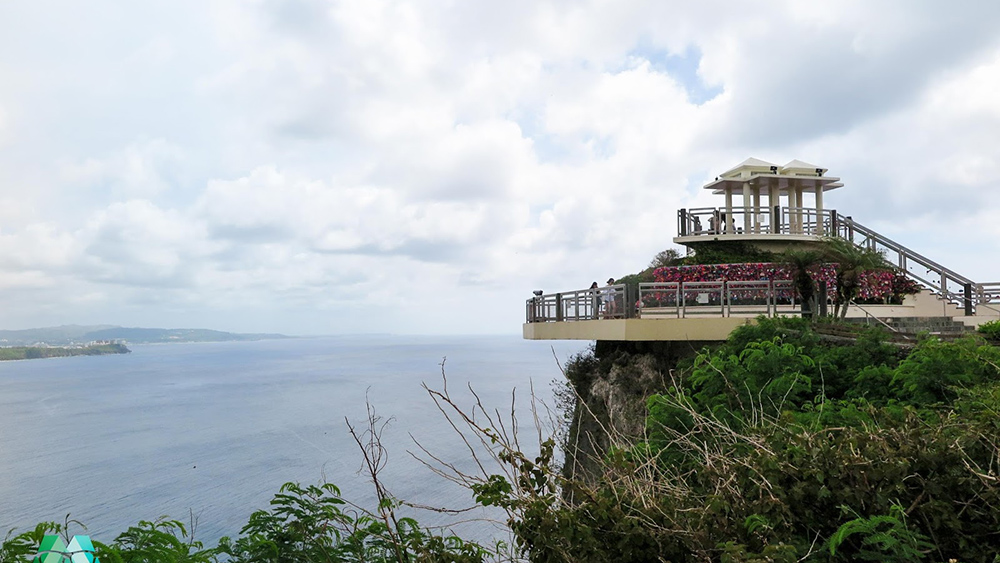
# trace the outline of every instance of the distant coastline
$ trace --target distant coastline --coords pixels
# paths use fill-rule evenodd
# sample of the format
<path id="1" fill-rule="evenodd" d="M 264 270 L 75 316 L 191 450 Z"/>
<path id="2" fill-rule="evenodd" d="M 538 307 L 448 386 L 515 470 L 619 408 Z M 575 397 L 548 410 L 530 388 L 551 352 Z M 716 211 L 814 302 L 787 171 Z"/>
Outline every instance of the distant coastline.
<path id="1" fill-rule="evenodd" d="M 131 351 L 125 344 L 117 342 L 111 343 L 102 343 L 83 346 L 17 346 L 0 348 L 0 361 L 24 360 L 87 355 L 87 356 L 130 353 Z"/>
<path id="2" fill-rule="evenodd" d="M 172 329 L 156 328 L 125 327 L 109 325 L 62 325 L 64 326 L 15 330 L 0 330 L 0 350 L 23 347 L 32 348 L 59 348 L 64 347 L 74 349 L 103 343 L 142 344 L 204 342 L 254 341 L 292 338 L 283 334 L 267 333 L 233 333 L 215 330 L 191 328 Z"/>

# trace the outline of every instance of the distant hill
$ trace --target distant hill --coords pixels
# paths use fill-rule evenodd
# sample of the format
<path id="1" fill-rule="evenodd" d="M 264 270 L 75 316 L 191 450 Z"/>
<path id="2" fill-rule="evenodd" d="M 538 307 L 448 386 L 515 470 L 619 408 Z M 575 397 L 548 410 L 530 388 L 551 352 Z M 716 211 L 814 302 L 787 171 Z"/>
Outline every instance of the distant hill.
<path id="1" fill-rule="evenodd" d="M 135 344 L 150 343 L 247 341 L 291 338 L 281 334 L 256 334 L 234 333 L 204 329 L 129 328 L 110 325 L 93 325 L 89 326 L 65 325 L 65 326 L 19 330 L 0 330 L 0 346 L 28 346 L 39 343 L 57 346 L 76 344 L 84 344 L 91 341 L 122 340 Z"/>

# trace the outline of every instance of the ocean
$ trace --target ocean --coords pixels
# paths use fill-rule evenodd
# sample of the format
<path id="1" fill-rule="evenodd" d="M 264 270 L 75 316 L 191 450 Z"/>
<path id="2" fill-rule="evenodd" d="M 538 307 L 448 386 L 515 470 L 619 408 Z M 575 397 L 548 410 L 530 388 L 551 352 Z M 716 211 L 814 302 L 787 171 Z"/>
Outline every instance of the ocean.
<path id="1" fill-rule="evenodd" d="M 166 516 L 186 522 L 197 521 L 196 537 L 213 546 L 220 536 L 236 537 L 252 511 L 266 507 L 283 482 L 336 483 L 347 499 L 371 508 L 375 494 L 361 469 L 362 455 L 344 420 L 365 428 L 367 403 L 388 423 L 381 438 L 389 456 L 381 478 L 396 497 L 421 504 L 462 508 L 473 504 L 470 492 L 441 479 L 409 454 L 418 452 L 414 439 L 436 456 L 470 470 L 474 468 L 468 452 L 421 385 L 442 389 L 442 361 L 450 392 L 464 409 L 473 406 L 470 384 L 486 408 L 509 414 L 514 393 L 520 432 L 526 444 L 538 443 L 530 409 L 530 390 L 547 405 L 553 406 L 553 381 L 562 378 L 557 364 L 587 346 L 581 342 L 530 342 L 514 336 L 472 337 L 350 336 L 244 342 L 134 345 L 132 354 L 0 362 L 0 536 L 12 528 L 23 531 L 43 520 L 63 521 L 67 516 L 88 526 L 72 530 L 106 542 L 137 522 Z M 489 525 L 476 522 L 457 526 L 460 535 L 486 541 L 495 534 Z M 429 511 L 412 514 L 424 525 L 453 525 L 454 518 Z"/>

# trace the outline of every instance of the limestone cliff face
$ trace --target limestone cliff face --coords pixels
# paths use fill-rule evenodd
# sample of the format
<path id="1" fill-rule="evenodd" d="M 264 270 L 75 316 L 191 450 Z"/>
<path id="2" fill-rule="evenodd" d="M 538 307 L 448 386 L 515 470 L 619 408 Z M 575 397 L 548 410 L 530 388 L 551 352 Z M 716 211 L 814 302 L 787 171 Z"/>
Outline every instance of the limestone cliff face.
<path id="1" fill-rule="evenodd" d="M 708 342 L 636 342 L 598 341 L 591 352 L 583 354 L 570 362 L 566 368 L 566 375 L 576 400 L 572 401 L 572 418 L 567 436 L 564 475 L 592 482 L 599 478 L 600 463 L 615 441 L 621 439 L 629 441 L 642 435 L 645 424 L 647 399 L 650 395 L 664 391 L 671 385 L 672 372 L 682 358 L 692 356 Z"/>

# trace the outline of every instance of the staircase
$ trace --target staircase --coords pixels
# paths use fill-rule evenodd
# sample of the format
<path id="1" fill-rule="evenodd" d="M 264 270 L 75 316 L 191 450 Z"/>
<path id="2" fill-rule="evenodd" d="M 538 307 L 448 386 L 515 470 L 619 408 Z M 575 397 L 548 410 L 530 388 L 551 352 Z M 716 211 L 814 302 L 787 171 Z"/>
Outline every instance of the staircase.
<path id="1" fill-rule="evenodd" d="M 974 332 L 974 328 L 951 317 L 897 317 L 881 319 L 889 328 L 898 333 L 908 335 L 916 335 L 922 333 L 945 337 L 952 336 L 957 337 Z M 867 324 L 865 318 L 849 319 L 854 324 Z"/>
<path id="2" fill-rule="evenodd" d="M 860 247 L 882 252 L 890 263 L 894 264 L 905 274 L 927 289 L 935 298 L 953 306 L 955 316 L 1000 318 L 1000 282 L 978 283 L 925 257 L 877 232 L 855 221 L 851 217 L 832 212 L 830 218 L 830 231 Z M 953 311 L 945 310 L 943 314 L 952 315 Z M 979 324 L 978 321 L 964 324 Z"/>

